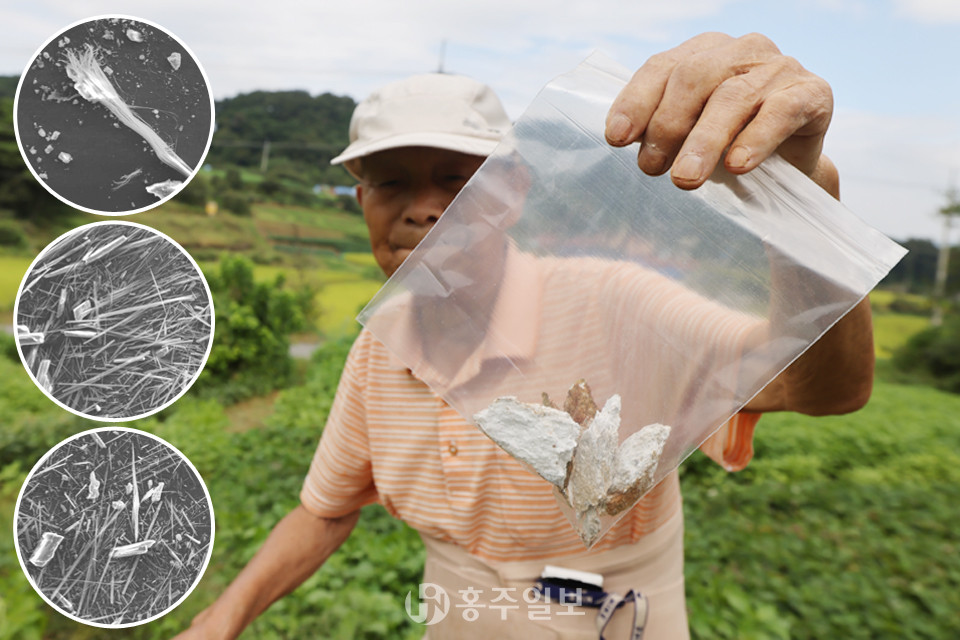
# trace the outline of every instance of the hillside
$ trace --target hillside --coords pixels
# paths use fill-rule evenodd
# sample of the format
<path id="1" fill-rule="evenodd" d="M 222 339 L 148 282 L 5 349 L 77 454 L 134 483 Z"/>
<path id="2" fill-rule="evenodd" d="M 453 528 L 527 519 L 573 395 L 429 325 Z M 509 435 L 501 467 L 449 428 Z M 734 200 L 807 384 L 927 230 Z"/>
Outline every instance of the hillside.
<path id="1" fill-rule="evenodd" d="M 305 91 L 256 91 L 216 102 L 216 116 L 217 128 L 207 162 L 216 166 L 226 164 L 255 169 L 259 169 L 281 160 L 299 168 L 302 173 L 311 177 L 317 182 L 336 184 L 351 184 L 352 180 L 345 171 L 338 167 L 330 167 L 329 161 L 347 145 L 349 120 L 355 106 L 353 99 L 327 93 L 313 97 Z"/>

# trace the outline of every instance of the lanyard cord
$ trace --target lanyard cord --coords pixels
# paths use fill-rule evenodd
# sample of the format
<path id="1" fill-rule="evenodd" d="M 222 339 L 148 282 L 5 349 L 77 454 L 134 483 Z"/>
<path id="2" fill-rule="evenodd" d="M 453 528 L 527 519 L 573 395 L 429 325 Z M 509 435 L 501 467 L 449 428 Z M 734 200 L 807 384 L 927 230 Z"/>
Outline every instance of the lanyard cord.
<path id="1" fill-rule="evenodd" d="M 631 589 L 622 597 L 616 593 L 608 593 L 601 604 L 596 620 L 600 640 L 605 640 L 603 633 L 617 608 L 633 600 L 633 619 L 631 640 L 642 640 L 648 613 L 648 605 L 646 597 L 640 593 Z"/>

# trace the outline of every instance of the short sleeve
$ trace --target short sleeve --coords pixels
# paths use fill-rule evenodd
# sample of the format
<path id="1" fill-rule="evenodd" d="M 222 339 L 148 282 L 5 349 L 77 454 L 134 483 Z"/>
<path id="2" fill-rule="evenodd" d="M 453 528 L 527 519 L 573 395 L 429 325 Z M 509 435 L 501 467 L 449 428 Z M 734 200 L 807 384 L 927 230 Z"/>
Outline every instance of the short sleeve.
<path id="1" fill-rule="evenodd" d="M 366 367 L 362 340 L 357 340 L 350 352 L 327 421 L 300 494 L 301 503 L 310 512 L 317 516 L 331 518 L 343 516 L 378 500 L 377 491 L 373 480 L 365 410 L 363 378 Z"/>
<path id="2" fill-rule="evenodd" d="M 762 414 L 758 413 L 740 412 L 733 416 L 701 445 L 700 450 L 729 472 L 739 471 L 746 467 L 753 457 L 753 437 L 756 426 Z"/>

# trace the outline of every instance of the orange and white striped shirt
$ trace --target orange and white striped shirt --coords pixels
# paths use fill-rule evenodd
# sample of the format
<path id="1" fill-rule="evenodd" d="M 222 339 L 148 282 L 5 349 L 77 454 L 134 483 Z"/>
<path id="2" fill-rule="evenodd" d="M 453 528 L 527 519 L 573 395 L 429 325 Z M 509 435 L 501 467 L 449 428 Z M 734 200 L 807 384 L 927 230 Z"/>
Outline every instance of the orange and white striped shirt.
<path id="1" fill-rule="evenodd" d="M 678 425 L 704 411 L 729 405 L 737 387 L 737 364 L 748 336 L 761 324 L 756 318 L 735 313 L 695 295 L 664 276 L 632 265 L 590 258 L 534 258 L 511 251 L 486 340 L 451 380 L 440 375 L 420 350 L 420 326 L 410 308 L 395 304 L 392 316 L 367 325 L 351 349 L 324 432 L 301 491 L 301 502 L 307 510 L 322 517 L 338 517 L 376 501 L 423 534 L 457 544 L 486 561 L 536 560 L 584 553 L 583 544 L 559 507 L 550 484 L 533 474 L 462 417 L 505 391 L 525 401 L 539 401 L 544 390 L 561 402 L 566 388 L 582 377 L 589 382 L 599 403 L 615 392 L 623 396 L 623 416 L 639 416 L 640 425 L 655 421 Z M 681 507 L 677 472 L 672 470 L 591 548 L 597 552 L 636 541 L 662 524 Z M 729 471 L 744 467 L 752 456 L 752 436 L 759 414 L 735 414 L 700 448 Z"/>

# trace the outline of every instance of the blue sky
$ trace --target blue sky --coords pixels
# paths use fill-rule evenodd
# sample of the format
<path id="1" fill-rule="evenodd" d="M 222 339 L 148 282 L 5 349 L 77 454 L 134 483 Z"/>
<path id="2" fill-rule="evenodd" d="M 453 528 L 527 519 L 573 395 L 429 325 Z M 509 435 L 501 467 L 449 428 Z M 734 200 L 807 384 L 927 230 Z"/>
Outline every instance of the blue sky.
<path id="1" fill-rule="evenodd" d="M 305 89 L 313 93 L 331 92 L 360 99 L 378 85 L 411 73 L 437 69 L 443 41 L 445 45 L 444 69 L 478 77 L 498 90 L 511 116 L 516 118 L 543 85 L 598 48 L 628 67 L 637 67 L 649 56 L 703 31 L 716 30 L 738 35 L 756 30 L 769 36 L 785 51 L 832 84 L 837 112 L 825 148 L 841 169 L 844 203 L 868 223 L 895 238 L 919 237 L 939 241 L 942 227 L 935 211 L 946 202 L 945 192 L 952 178 L 960 189 L 960 0 L 591 0 L 482 0 L 470 3 L 450 0 L 363 0 L 305 3 L 283 0 L 266 3 L 172 0 L 140 2 L 125 8 L 109 1 L 15 0 L 0 7 L 0 74 L 20 74 L 36 50 L 70 23 L 116 11 L 153 21 L 180 37 L 201 61 L 217 98 L 258 89 Z M 960 230 L 955 230 L 952 242 L 960 242 Z"/>

